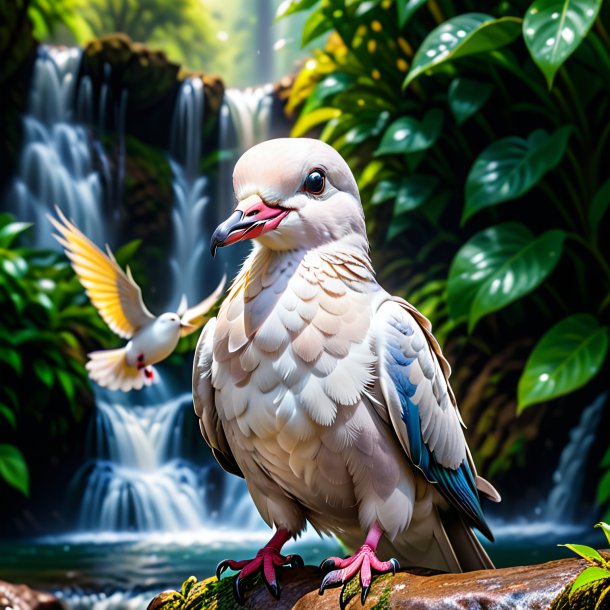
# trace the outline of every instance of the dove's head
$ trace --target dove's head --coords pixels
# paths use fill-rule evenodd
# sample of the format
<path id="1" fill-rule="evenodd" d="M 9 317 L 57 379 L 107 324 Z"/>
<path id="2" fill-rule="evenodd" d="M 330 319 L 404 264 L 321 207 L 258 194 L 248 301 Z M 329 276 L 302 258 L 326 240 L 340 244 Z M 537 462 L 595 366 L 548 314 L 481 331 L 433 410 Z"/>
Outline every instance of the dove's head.
<path id="1" fill-rule="evenodd" d="M 364 217 L 356 182 L 346 162 L 332 147 L 318 140 L 302 138 L 284 138 L 266 141 L 251 148 L 237 162 L 233 176 L 234 188 L 237 204 L 234 213 L 216 229 L 210 242 L 213 255 L 217 248 L 247 239 L 256 238 L 263 246 L 276 250 L 288 250 L 314 247 L 337 240 L 354 233 L 361 236 L 366 244 Z"/>

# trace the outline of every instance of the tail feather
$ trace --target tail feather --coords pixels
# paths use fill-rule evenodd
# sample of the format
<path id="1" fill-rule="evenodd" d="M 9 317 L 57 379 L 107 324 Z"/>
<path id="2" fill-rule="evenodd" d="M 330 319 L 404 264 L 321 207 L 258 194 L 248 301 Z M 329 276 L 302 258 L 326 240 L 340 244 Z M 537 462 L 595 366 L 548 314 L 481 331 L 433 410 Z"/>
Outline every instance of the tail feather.
<path id="1" fill-rule="evenodd" d="M 126 392 L 132 390 L 138 390 L 155 382 L 157 377 L 153 367 L 149 366 L 140 369 L 128 366 L 125 358 L 126 354 L 126 348 L 96 351 L 88 354 L 89 360 L 86 365 L 90 378 L 103 387 L 113 390 L 121 390 Z"/>

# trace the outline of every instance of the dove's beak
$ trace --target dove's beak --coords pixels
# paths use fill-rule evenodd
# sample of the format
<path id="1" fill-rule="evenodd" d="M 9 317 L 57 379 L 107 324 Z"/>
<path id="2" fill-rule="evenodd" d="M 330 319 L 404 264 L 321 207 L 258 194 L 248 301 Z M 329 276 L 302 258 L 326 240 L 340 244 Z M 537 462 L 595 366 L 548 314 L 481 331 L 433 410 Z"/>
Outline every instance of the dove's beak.
<path id="1" fill-rule="evenodd" d="M 247 239 L 255 238 L 275 229 L 290 210 L 279 207 L 270 207 L 259 195 L 251 195 L 240 202 L 230 217 L 217 227 L 212 236 L 210 247 L 213 257 L 218 247 L 223 247 Z"/>
<path id="2" fill-rule="evenodd" d="M 195 330 L 196 328 L 197 327 L 193 325 L 182 321 L 180 323 L 180 328 L 185 329 L 191 330 Z"/>

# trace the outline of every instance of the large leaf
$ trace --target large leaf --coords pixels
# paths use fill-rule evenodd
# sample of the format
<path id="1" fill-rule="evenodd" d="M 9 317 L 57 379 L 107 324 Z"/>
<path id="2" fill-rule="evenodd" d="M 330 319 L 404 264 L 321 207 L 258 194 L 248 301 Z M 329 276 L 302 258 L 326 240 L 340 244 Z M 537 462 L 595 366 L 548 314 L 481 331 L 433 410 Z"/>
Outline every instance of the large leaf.
<path id="1" fill-rule="evenodd" d="M 402 29 L 405 25 L 415 13 L 415 12 L 425 4 L 427 0 L 397 0 L 397 6 L 399 26 Z"/>
<path id="2" fill-rule="evenodd" d="M 32 227 L 32 223 L 20 222 L 12 222 L 4 226 L 0 230 L 0 245 L 5 248 L 9 248 L 13 243 L 17 237 L 28 230 Z"/>
<path id="3" fill-rule="evenodd" d="M 402 117 L 394 121 L 386 130 L 379 146 L 374 155 L 397 154 L 405 154 L 425 150 L 431 147 L 439 137 L 443 122 L 444 115 L 440 109 L 430 109 L 421 121 L 409 116 Z"/>
<path id="4" fill-rule="evenodd" d="M 599 225 L 601 222 L 610 205 L 610 179 L 607 179 L 597 191 L 593 199 L 590 204 L 588 212 L 588 219 L 590 228 L 596 242 L 599 231 Z"/>
<path id="5" fill-rule="evenodd" d="M 506 223 L 486 229 L 475 235 L 459 250 L 450 268 L 448 288 L 448 301 L 450 314 L 455 319 L 468 316 L 470 331 L 483 316 L 506 306 L 532 291 L 544 281 L 555 267 L 561 255 L 565 232 L 558 230 L 551 230 L 537 238 L 523 225 L 516 223 Z"/>
<path id="6" fill-rule="evenodd" d="M 577 314 L 565 318 L 549 330 L 536 345 L 529 357 L 518 384 L 518 410 L 521 411 L 531 405 L 556 398 L 569 393 L 585 385 L 598 373 L 605 359 L 608 348 L 608 326 L 601 326 L 594 316 L 587 314 Z"/>
<path id="7" fill-rule="evenodd" d="M 279 6 L 276 12 L 276 19 L 280 19 L 294 13 L 306 10 L 308 9 L 318 2 L 318 0 L 283 0 Z"/>
<path id="8" fill-rule="evenodd" d="M 0 444 L 0 478 L 10 485 L 17 489 L 25 495 L 29 495 L 29 476 L 27 467 L 22 452 L 16 447 L 9 444 Z"/>
<path id="9" fill-rule="evenodd" d="M 515 17 L 504 17 L 496 19 L 492 16 L 481 13 L 466 13 L 450 19 L 433 30 L 425 39 L 419 48 L 415 56 L 410 70 L 404 82 L 405 87 L 424 72 L 430 72 L 444 63 L 466 56 L 498 49 L 514 41 L 521 33 L 521 20 Z"/>
<path id="10" fill-rule="evenodd" d="M 610 570 L 598 567 L 589 567 L 582 572 L 576 579 L 572 585 L 570 592 L 570 594 L 587 585 L 593 582 L 604 579 L 610 579 Z"/>
<path id="11" fill-rule="evenodd" d="M 317 125 L 327 122 L 333 119 L 337 118 L 341 115 L 341 111 L 335 108 L 323 107 L 315 110 L 310 113 L 301 116 L 294 125 L 291 131 L 291 137 L 300 137 L 306 134 Z"/>
<path id="12" fill-rule="evenodd" d="M 435 176 L 421 175 L 413 175 L 407 177 L 402 180 L 397 192 L 395 204 L 393 212 L 395 217 L 419 207 L 428 200 L 438 185 L 438 180 Z"/>
<path id="13" fill-rule="evenodd" d="M 303 26 L 301 45 L 304 47 L 314 40 L 332 29 L 332 23 L 321 11 L 313 11 Z"/>
<path id="14" fill-rule="evenodd" d="M 572 53 L 576 50 L 588 33 L 596 19 L 602 4 L 602 0 L 536 0 L 527 11 L 523 23 L 523 32 L 526 44 L 533 59 L 543 73 L 550 88 L 553 82 L 556 72 Z"/>
<path id="15" fill-rule="evenodd" d="M 493 90 L 493 86 L 488 83 L 483 83 L 466 78 L 460 77 L 453 80 L 448 91 L 448 98 L 449 106 L 459 126 L 477 112 L 488 100 Z"/>
<path id="16" fill-rule="evenodd" d="M 469 173 L 466 184 L 465 203 L 463 215 L 463 222 L 482 209 L 522 196 L 538 183 L 545 174 L 559 163 L 565 152 L 571 128 L 562 127 L 549 136 L 544 130 L 536 130 L 526 139 L 512 136 L 498 140 L 485 149 L 476 159 Z"/>

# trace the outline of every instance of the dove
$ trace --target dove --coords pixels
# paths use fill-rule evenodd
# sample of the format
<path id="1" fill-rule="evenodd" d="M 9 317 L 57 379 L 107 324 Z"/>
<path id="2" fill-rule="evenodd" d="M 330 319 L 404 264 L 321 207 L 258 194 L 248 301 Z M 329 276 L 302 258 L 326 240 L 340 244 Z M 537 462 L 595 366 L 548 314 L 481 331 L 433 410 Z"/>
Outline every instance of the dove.
<path id="1" fill-rule="evenodd" d="M 138 390 L 155 382 L 157 377 L 153 365 L 167 358 L 175 349 L 181 336 L 185 336 L 200 328 L 206 320 L 206 315 L 223 291 L 225 282 L 224 277 L 213 293 L 192 308 L 187 308 L 186 299 L 183 295 L 178 312 L 167 312 L 155 317 L 144 304 L 140 287 L 133 279 L 130 269 L 122 270 L 108 246 L 106 254 L 84 235 L 60 210 L 56 209 L 59 220 L 49 216 L 49 220 L 58 232 L 54 236 L 64 248 L 74 270 L 91 302 L 110 329 L 121 338 L 130 340 L 123 348 L 94 351 L 88 354 L 89 359 L 86 365 L 90 378 L 101 386 L 122 391 Z"/>
<path id="2" fill-rule="evenodd" d="M 408 302 L 385 291 L 376 280 L 369 253 L 364 214 L 356 182 L 345 160 L 329 145 L 313 139 L 288 138 L 265 141 L 246 151 L 234 167 L 233 182 L 237 204 L 233 213 L 212 233 L 211 251 L 252 238 L 252 248 L 218 312 L 203 328 L 196 350 L 193 373 L 194 406 L 204 438 L 221 467 L 245 480 L 258 512 L 275 533 L 255 557 L 242 560 L 225 559 L 217 566 L 218 579 L 226 569 L 237 571 L 233 589 L 238 602 L 243 603 L 246 583 L 258 572 L 274 597 L 281 595 L 276 570 L 282 565 L 302 566 L 300 557 L 282 554 L 282 547 L 309 524 L 320 534 L 335 534 L 350 550 L 351 556 L 326 558 L 320 566 L 327 571 L 319 590 L 343 585 L 340 599 L 345 603 L 345 583 L 359 575 L 364 605 L 374 573 L 395 572 L 400 563 L 453 572 L 494 567 L 472 528 L 493 539 L 481 507 L 481 496 L 500 501 L 497 490 L 477 473 L 464 436 L 463 425 L 449 381 L 450 369 L 427 319 Z"/>

